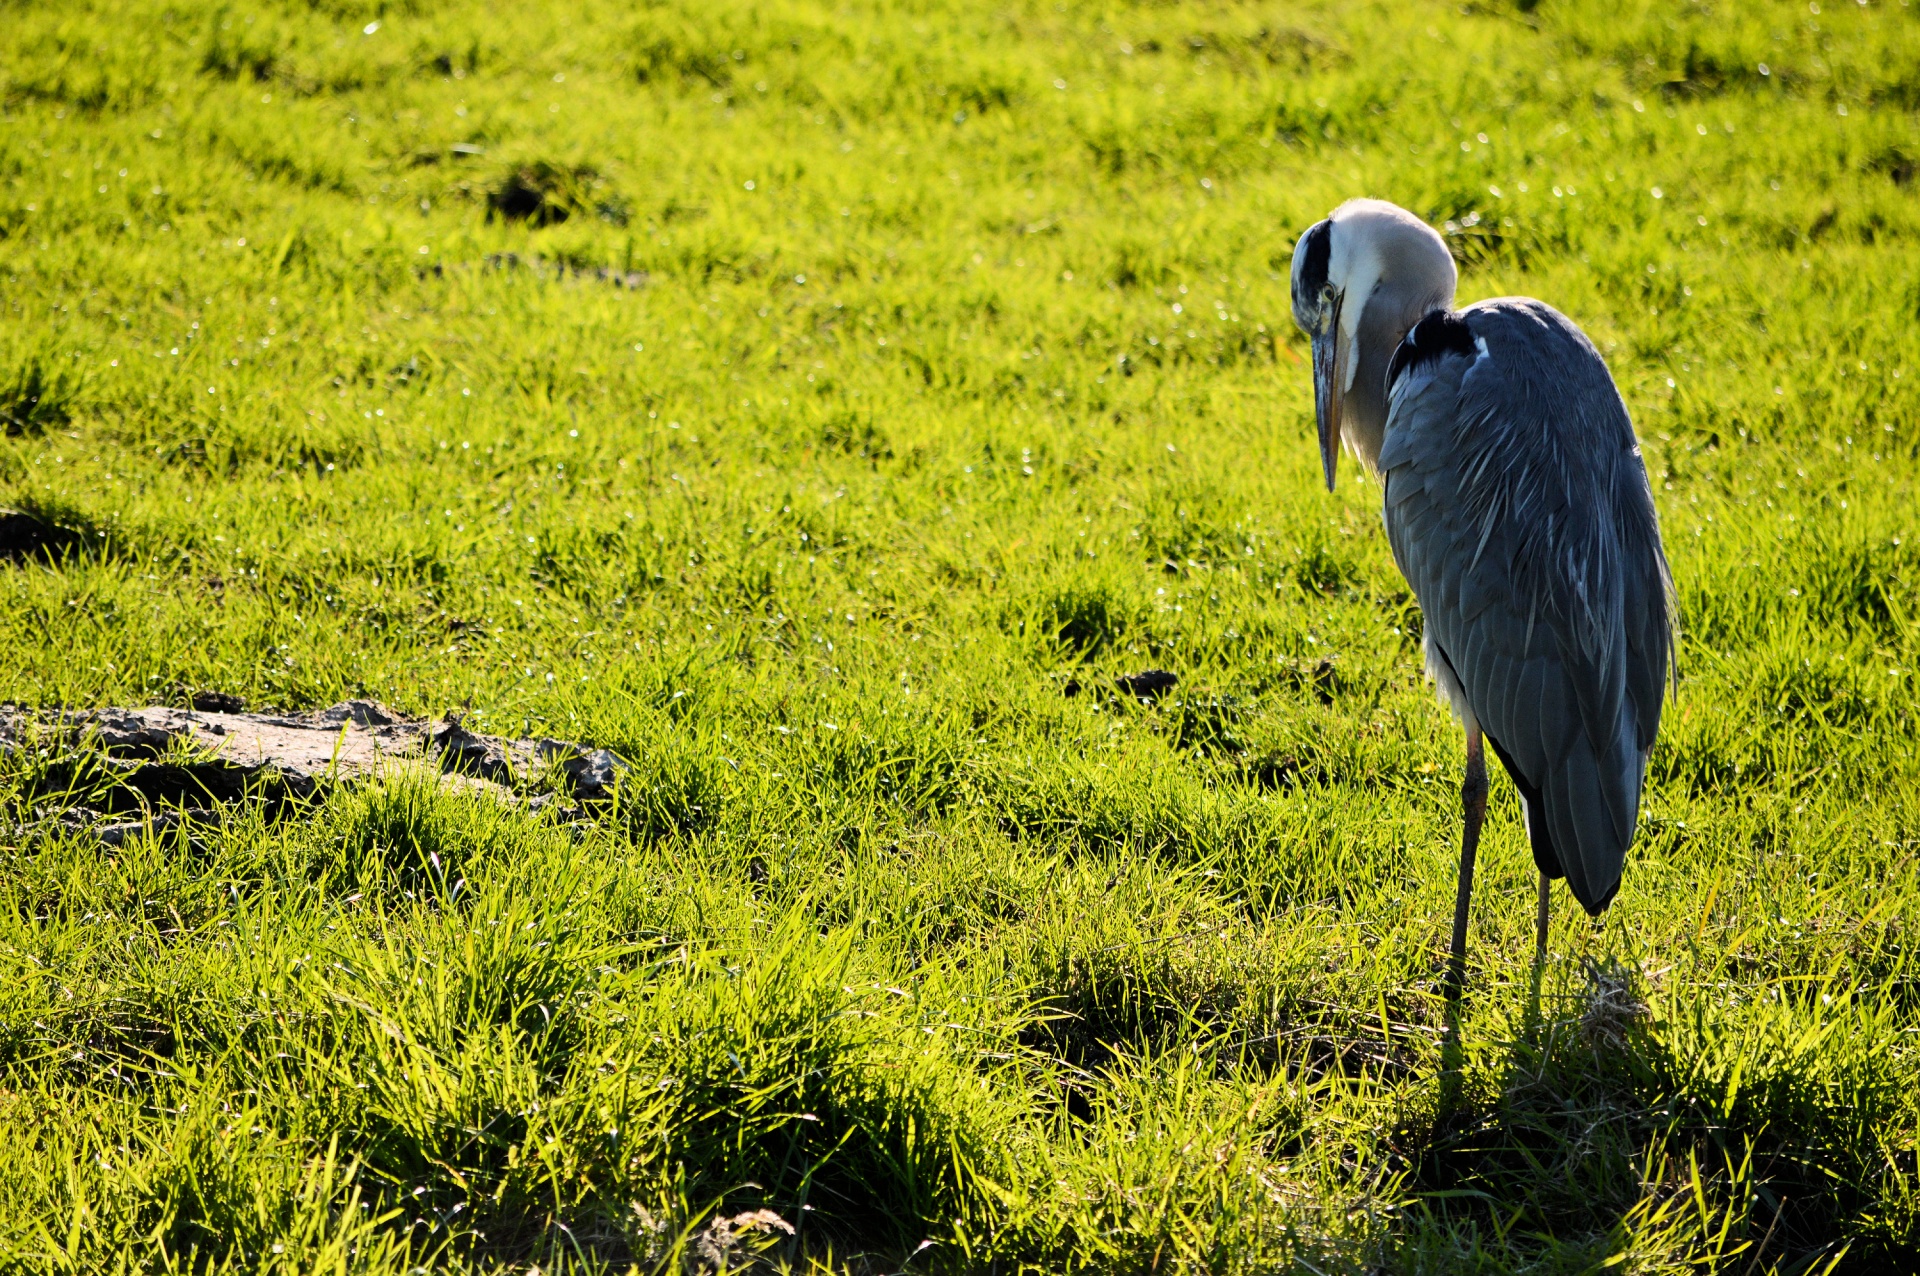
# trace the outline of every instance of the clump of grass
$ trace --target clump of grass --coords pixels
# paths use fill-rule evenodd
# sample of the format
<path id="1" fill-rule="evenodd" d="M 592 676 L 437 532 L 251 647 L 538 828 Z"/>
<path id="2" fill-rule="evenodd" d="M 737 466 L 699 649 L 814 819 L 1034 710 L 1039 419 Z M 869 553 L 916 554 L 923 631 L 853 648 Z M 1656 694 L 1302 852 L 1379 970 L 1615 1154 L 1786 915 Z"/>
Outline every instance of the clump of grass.
<path id="1" fill-rule="evenodd" d="M 1071 579 L 1032 601 L 1024 615 L 1016 616 L 1015 623 L 1020 630 L 1030 632 L 1044 643 L 1056 644 L 1074 657 L 1083 660 L 1099 656 L 1120 644 L 1139 624 L 1141 609 L 1117 582 L 1096 578 Z"/>
<path id="2" fill-rule="evenodd" d="M 68 374 L 48 371 L 39 360 L 29 360 L 18 368 L 8 382 L 0 385 L 0 431 L 10 437 L 40 436 L 63 427 L 72 419 L 74 392 L 73 378 Z"/>
<path id="3" fill-rule="evenodd" d="M 310 870 L 323 889 L 336 893 L 370 892 L 438 899 L 450 905 L 472 887 L 467 878 L 490 856 L 499 857 L 527 838 L 541 836 L 536 826 L 506 805 L 510 799 L 484 792 L 471 795 L 449 792 L 436 775 L 422 768 L 397 772 L 378 783 L 352 789 L 326 805 L 308 828 Z"/>

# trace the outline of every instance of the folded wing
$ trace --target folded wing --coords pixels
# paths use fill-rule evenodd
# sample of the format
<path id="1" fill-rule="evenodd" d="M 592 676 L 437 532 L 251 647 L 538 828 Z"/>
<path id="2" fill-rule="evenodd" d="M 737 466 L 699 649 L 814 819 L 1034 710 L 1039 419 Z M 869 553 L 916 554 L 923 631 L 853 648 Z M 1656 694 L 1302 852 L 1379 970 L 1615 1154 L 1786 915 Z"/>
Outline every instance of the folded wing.
<path id="1" fill-rule="evenodd" d="M 1422 605 L 1431 666 L 1478 723 L 1523 794 L 1535 862 L 1549 876 L 1564 876 L 1583 906 L 1595 914 L 1612 900 L 1634 830 L 1649 750 L 1657 733 L 1672 644 L 1671 589 L 1648 480 L 1624 405 L 1597 351 L 1568 319 L 1539 301 L 1504 299 L 1426 317 L 1401 344 L 1388 373 L 1389 412 L 1379 464 L 1385 492 L 1385 521 L 1395 557 Z"/>

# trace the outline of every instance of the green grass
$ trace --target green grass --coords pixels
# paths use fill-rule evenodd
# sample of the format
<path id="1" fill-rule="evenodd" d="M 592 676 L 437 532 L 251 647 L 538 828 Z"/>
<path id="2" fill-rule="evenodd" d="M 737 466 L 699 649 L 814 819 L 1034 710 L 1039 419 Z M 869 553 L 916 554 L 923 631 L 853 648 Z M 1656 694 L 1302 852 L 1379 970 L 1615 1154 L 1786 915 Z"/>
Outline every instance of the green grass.
<path id="1" fill-rule="evenodd" d="M 56 527 L 60 546 L 0 561 L 0 699 L 33 706 L 173 702 L 207 689 L 294 709 L 366 694 L 404 710 L 615 747 L 635 764 L 617 807 L 584 826 L 397 778 L 303 812 L 103 847 L 50 822 L 56 795 L 98 792 L 99 765 L 48 741 L 0 760 L 0 1262 L 16 1272 L 665 1269 L 714 1263 L 710 1220 L 771 1208 L 800 1235 L 744 1229 L 732 1260 L 864 1271 L 1742 1272 L 1901 1271 L 1920 1264 L 1917 691 L 1920 650 L 1920 12 L 1906 0 L 1777 4 L 844 4 L 100 3 L 7 2 L 0 23 L 0 501 Z M 1532 871 L 1510 785 L 1495 780 L 1457 1072 L 1445 1072 L 1439 980 L 1453 896 L 1461 738 L 1420 675 L 1418 612 L 1392 564 L 1369 483 L 1322 492 L 1285 272 L 1297 231 L 1363 192 L 1449 224 L 1466 299 L 1525 292 L 1574 315 L 1609 357 L 1646 447 L 1684 619 L 1679 675 L 1620 898 L 1597 936 L 1562 893 L 1547 967 L 1531 975 Z M 1118 698 L 1111 679 L 1156 666 L 1182 679 L 1156 706 Z"/>

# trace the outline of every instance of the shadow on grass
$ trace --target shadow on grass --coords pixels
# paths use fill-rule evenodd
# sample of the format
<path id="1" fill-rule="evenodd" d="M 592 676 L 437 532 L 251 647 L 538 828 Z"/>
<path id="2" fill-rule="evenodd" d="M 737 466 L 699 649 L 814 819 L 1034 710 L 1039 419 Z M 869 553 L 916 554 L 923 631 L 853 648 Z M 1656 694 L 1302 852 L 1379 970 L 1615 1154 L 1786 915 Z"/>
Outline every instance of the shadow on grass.
<path id="1" fill-rule="evenodd" d="M 30 563 L 56 565 L 70 557 L 104 545 L 106 538 L 101 528 L 67 510 L 38 504 L 20 508 L 0 508 L 0 564 L 15 565 Z"/>
<path id="2" fill-rule="evenodd" d="M 1685 1254 L 1702 1269 L 1787 1273 L 1912 1271 L 1920 1256 L 1909 1243 L 1914 1177 L 1913 1151 L 1888 1145 L 1875 1130 L 1893 1130 L 1907 1101 L 1894 1082 L 1890 1048 L 1870 1024 L 1815 1023 L 1820 1005 L 1746 1007 L 1729 1000 L 1648 998 L 1638 971 L 1587 962 L 1575 1015 L 1548 1013 L 1538 967 L 1515 1035 L 1475 1069 L 1456 1031 L 1443 1040 L 1440 1100 L 1431 1120 L 1403 1127 L 1393 1139 L 1404 1159 L 1410 1201 L 1400 1242 L 1414 1268 L 1583 1270 L 1655 1254 Z M 1827 1048 L 1809 1052 L 1810 1037 Z"/>

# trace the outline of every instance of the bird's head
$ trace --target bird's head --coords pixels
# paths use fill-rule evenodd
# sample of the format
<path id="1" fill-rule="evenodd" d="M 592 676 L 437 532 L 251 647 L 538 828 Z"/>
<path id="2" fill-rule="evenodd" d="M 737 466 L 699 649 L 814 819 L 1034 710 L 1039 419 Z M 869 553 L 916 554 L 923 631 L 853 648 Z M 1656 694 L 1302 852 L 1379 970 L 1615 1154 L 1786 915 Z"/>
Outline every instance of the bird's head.
<path id="1" fill-rule="evenodd" d="M 1311 339 L 1317 427 L 1326 483 L 1332 491 L 1345 414 L 1345 401 L 1359 367 L 1363 320 L 1369 337 L 1397 344 L 1414 322 L 1435 306 L 1451 305 L 1457 277 L 1450 253 L 1438 233 L 1414 215 L 1384 200 L 1358 199 L 1346 202 L 1301 235 L 1294 248 L 1291 290 L 1294 319 Z"/>

